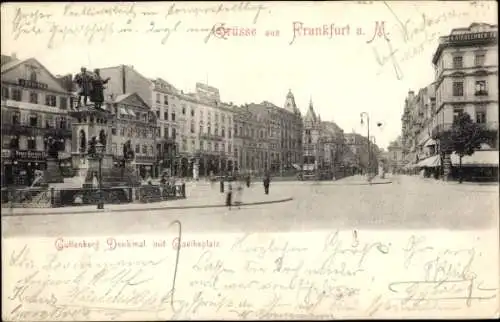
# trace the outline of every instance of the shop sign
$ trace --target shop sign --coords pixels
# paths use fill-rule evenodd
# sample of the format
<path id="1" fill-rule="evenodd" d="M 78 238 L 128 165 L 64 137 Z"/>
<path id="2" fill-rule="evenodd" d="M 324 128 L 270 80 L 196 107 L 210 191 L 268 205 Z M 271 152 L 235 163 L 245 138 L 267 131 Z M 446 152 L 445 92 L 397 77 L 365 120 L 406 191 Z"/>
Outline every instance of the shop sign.
<path id="1" fill-rule="evenodd" d="M 497 38 L 497 32 L 480 32 L 478 33 L 469 33 L 452 35 L 448 36 L 448 41 L 453 42 L 469 41 L 480 40 L 492 40 Z"/>
<path id="2" fill-rule="evenodd" d="M 23 87 L 27 88 L 40 89 L 47 89 L 48 87 L 48 85 L 44 83 L 42 83 L 35 81 L 23 79 L 18 79 L 18 84 Z"/>

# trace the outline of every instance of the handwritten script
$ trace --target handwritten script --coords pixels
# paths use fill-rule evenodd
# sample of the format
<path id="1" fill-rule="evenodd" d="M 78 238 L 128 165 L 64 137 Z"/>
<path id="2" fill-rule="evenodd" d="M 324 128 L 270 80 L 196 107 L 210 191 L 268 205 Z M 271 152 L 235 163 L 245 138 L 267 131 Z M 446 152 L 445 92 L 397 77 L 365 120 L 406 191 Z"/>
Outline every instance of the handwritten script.
<path id="1" fill-rule="evenodd" d="M 165 44 L 172 35 L 180 32 L 197 33 L 204 32 L 204 39 L 214 32 L 212 27 L 206 24 L 200 26 L 197 20 L 204 17 L 212 17 L 212 19 L 229 15 L 241 15 L 242 19 L 247 18 L 251 24 L 255 24 L 264 12 L 268 12 L 264 4 L 247 2 L 223 3 L 198 7 L 173 3 L 161 10 L 153 10 L 149 7 L 136 5 L 135 3 L 106 6 L 70 3 L 63 6 L 56 7 L 52 10 L 48 11 L 26 7 L 16 9 L 11 23 L 12 27 L 14 40 L 21 40 L 25 37 L 34 35 L 46 39 L 48 48 L 53 48 L 67 41 L 74 40 L 81 40 L 89 44 L 97 42 L 104 42 L 114 37 L 134 34 L 151 35 L 159 39 L 161 44 Z"/>
<path id="2" fill-rule="evenodd" d="M 375 60 L 379 66 L 377 74 L 381 74 L 386 68 L 392 69 L 397 79 L 400 80 L 404 78 L 404 73 L 400 65 L 424 53 L 424 51 L 437 46 L 439 37 L 450 32 L 452 28 L 464 18 L 470 18 L 487 9 L 478 5 L 477 3 L 471 2 L 461 10 L 453 8 L 443 10 L 443 11 L 422 12 L 418 10 L 418 5 L 413 6 L 416 14 L 407 19 L 400 18 L 396 9 L 391 6 L 387 1 L 381 2 L 392 18 L 387 24 L 395 29 L 395 33 L 390 32 L 392 41 L 382 40 L 372 46 Z"/>
<path id="3" fill-rule="evenodd" d="M 396 313 L 401 316 L 435 313 L 473 312 L 486 314 L 494 311 L 498 281 L 482 272 L 484 252 L 472 245 L 463 248 L 443 247 L 424 237 L 413 236 L 389 241 L 358 232 L 354 241 L 352 233 L 335 231 L 330 233 L 308 233 L 275 235 L 265 234 L 226 235 L 218 248 L 182 248 L 182 256 L 172 248 L 140 248 L 109 251 L 105 248 L 77 248 L 63 252 L 55 250 L 52 242 L 4 240 L 4 273 L 7 277 L 3 285 L 4 319 L 20 320 L 179 319 L 231 318 L 236 319 L 292 319 L 333 318 L 353 316 L 386 316 Z"/>

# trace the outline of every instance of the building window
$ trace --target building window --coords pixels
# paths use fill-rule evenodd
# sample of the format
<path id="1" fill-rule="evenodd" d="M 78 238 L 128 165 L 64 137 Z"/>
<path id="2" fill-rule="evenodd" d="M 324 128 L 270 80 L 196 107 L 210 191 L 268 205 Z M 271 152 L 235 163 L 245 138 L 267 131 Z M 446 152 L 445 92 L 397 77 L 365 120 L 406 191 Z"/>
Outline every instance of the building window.
<path id="1" fill-rule="evenodd" d="M 453 82 L 453 87 L 452 92 L 453 90 L 453 96 L 462 96 L 464 95 L 463 90 L 463 81 L 459 81 L 457 82 Z"/>
<path id="2" fill-rule="evenodd" d="M 34 92 L 30 92 L 30 103 L 37 104 L 38 104 L 38 93 Z"/>
<path id="3" fill-rule="evenodd" d="M 12 99 L 15 101 L 21 101 L 22 99 L 22 90 L 15 88 L 13 89 L 12 90 Z"/>
<path id="4" fill-rule="evenodd" d="M 211 127 L 209 124 L 207 127 L 207 131 L 208 135 L 211 135 Z"/>
<path id="5" fill-rule="evenodd" d="M 60 97 L 60 109 L 67 109 L 68 105 L 68 99 L 65 97 Z"/>
<path id="6" fill-rule="evenodd" d="M 478 96 L 483 96 L 488 95 L 488 92 L 486 86 L 486 80 L 480 80 L 475 82 L 475 95 Z"/>
<path id="7" fill-rule="evenodd" d="M 476 107 L 476 123 L 483 124 L 487 123 L 486 122 L 486 108 L 483 106 L 480 106 Z"/>
<path id="8" fill-rule="evenodd" d="M 168 96 L 166 95 L 164 95 L 164 104 L 168 106 Z M 158 101 L 159 103 L 159 99 L 158 97 Z"/>
<path id="9" fill-rule="evenodd" d="M 30 115 L 29 118 L 29 125 L 33 127 L 36 127 L 38 124 L 38 119 L 37 115 Z"/>
<path id="10" fill-rule="evenodd" d="M 225 130 L 223 127 L 221 130 L 221 136 L 224 137 L 225 137 Z"/>
<path id="11" fill-rule="evenodd" d="M 160 111 L 156 111 L 156 116 L 159 120 L 160 118 Z"/>
<path id="12" fill-rule="evenodd" d="M 228 138 L 231 139 L 231 135 L 232 137 L 231 132 L 231 131 L 229 128 L 228 134 Z"/>
<path id="13" fill-rule="evenodd" d="M 168 136 L 169 131 L 169 127 L 167 126 L 168 127 L 164 127 L 164 138 L 168 138 L 169 134 Z"/>
<path id="14" fill-rule="evenodd" d="M 51 106 L 55 107 L 56 105 L 56 96 L 52 95 L 46 95 L 45 100 L 45 105 L 50 106 Z"/>
<path id="15" fill-rule="evenodd" d="M 191 108 L 190 114 L 191 112 L 191 117 L 195 117 L 195 112 L 193 108 Z"/>
<path id="16" fill-rule="evenodd" d="M 156 96 L 156 103 L 161 103 L 160 98 L 160 94 L 157 93 Z"/>
<path id="17" fill-rule="evenodd" d="M 463 68 L 463 57 L 461 56 L 454 56 L 453 59 L 453 68 L 457 69 L 459 68 Z"/>
<path id="18" fill-rule="evenodd" d="M 464 113 L 464 108 L 462 107 L 454 107 L 453 110 L 453 122 L 455 123 L 459 116 Z"/>
<path id="19" fill-rule="evenodd" d="M 172 112 L 171 115 L 171 121 L 175 121 L 175 112 Z"/>
<path id="20" fill-rule="evenodd" d="M 36 141 L 35 137 L 28 137 L 27 140 L 27 148 L 30 150 L 36 150 Z"/>
<path id="21" fill-rule="evenodd" d="M 135 149 L 135 153 L 140 153 L 140 145 L 136 145 Z"/>
<path id="22" fill-rule="evenodd" d="M 191 133 L 195 133 L 195 126 L 194 122 L 191 122 L 190 127 Z"/>
<path id="23" fill-rule="evenodd" d="M 116 135 L 117 133 L 117 129 L 113 127 L 111 130 L 112 134 L 112 135 Z"/>
<path id="24" fill-rule="evenodd" d="M 20 124 L 20 113 L 18 112 L 14 112 L 12 115 L 12 124 L 16 125 Z"/>
<path id="25" fill-rule="evenodd" d="M 30 81 L 36 82 L 37 80 L 37 75 L 35 71 L 32 71 L 30 74 Z"/>
<path id="26" fill-rule="evenodd" d="M 199 134 L 201 135 L 203 132 L 203 125 L 200 124 L 199 127 Z"/>
<path id="27" fill-rule="evenodd" d="M 176 129 L 174 128 L 172 128 L 172 139 L 175 140 L 176 138 Z"/>
<path id="28" fill-rule="evenodd" d="M 7 87 L 2 87 L 1 91 L 2 99 L 9 99 L 9 88 Z"/>
<path id="29" fill-rule="evenodd" d="M 167 121 L 168 119 L 168 112 L 169 111 L 165 112 L 164 111 L 163 120 Z"/>
<path id="30" fill-rule="evenodd" d="M 485 63 L 485 54 L 483 53 L 479 53 L 475 55 L 475 59 L 474 60 L 475 66 L 483 66 Z"/>
<path id="31" fill-rule="evenodd" d="M 185 106 L 182 106 L 182 115 L 186 115 L 186 110 Z"/>

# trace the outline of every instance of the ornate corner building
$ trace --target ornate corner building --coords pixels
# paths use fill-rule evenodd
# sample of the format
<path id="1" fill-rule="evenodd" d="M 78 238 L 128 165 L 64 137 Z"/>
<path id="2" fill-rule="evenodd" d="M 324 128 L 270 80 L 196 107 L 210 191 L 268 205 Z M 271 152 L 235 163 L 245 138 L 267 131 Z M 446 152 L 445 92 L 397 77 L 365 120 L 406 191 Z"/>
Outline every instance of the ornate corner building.
<path id="1" fill-rule="evenodd" d="M 440 37 L 438 46 L 432 59 L 435 71 L 434 81 L 426 87 L 419 90 L 417 94 L 410 90 L 406 99 L 402 119 L 402 149 L 407 167 L 434 169 L 436 177 L 442 176 L 449 177 L 458 160 L 458 156 L 441 153 L 441 141 L 446 132 L 450 130 L 455 119 L 463 113 L 468 113 L 473 121 L 478 124 L 484 133 L 480 151 L 476 151 L 472 156 L 465 157 L 464 161 L 470 175 L 477 177 L 484 176 L 495 177 L 498 169 L 498 26 L 481 23 L 473 23 L 469 27 L 453 29 L 449 35 Z"/>
<path id="2" fill-rule="evenodd" d="M 2 185 L 30 185 L 34 179 L 35 170 L 45 170 L 47 166 L 47 146 L 50 139 L 56 140 L 58 152 L 58 162 L 65 175 L 71 176 L 71 119 L 68 115 L 68 110 L 71 104 L 71 94 L 64 85 L 64 80 L 53 75 L 38 61 L 33 58 L 22 60 L 9 56 L 2 55 L 1 68 L 1 98 L 2 164 L 1 169 Z"/>

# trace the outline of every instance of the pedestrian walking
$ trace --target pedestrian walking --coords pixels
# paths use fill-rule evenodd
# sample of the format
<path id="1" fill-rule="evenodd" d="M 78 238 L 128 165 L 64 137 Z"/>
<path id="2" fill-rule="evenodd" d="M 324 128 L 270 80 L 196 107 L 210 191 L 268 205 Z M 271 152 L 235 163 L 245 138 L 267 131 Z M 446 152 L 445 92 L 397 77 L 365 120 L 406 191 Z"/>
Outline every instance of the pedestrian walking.
<path id="1" fill-rule="evenodd" d="M 220 179 L 220 193 L 224 193 L 224 177 L 221 176 Z"/>
<path id="2" fill-rule="evenodd" d="M 251 179 L 250 175 L 248 174 L 246 177 L 246 186 L 249 188 L 250 187 Z"/>
<path id="3" fill-rule="evenodd" d="M 230 209 L 231 209 L 232 203 L 232 186 L 231 182 L 228 182 L 228 187 L 226 195 L 226 206 Z"/>
<path id="4" fill-rule="evenodd" d="M 266 174 L 264 178 L 263 183 L 266 196 L 267 195 L 269 194 L 270 178 L 268 174 Z"/>
<path id="5" fill-rule="evenodd" d="M 242 197 L 243 189 L 244 189 L 242 181 L 238 180 L 235 188 L 236 188 L 234 199 L 234 205 L 235 205 L 239 206 L 238 207 L 239 210 L 242 202 Z"/>

